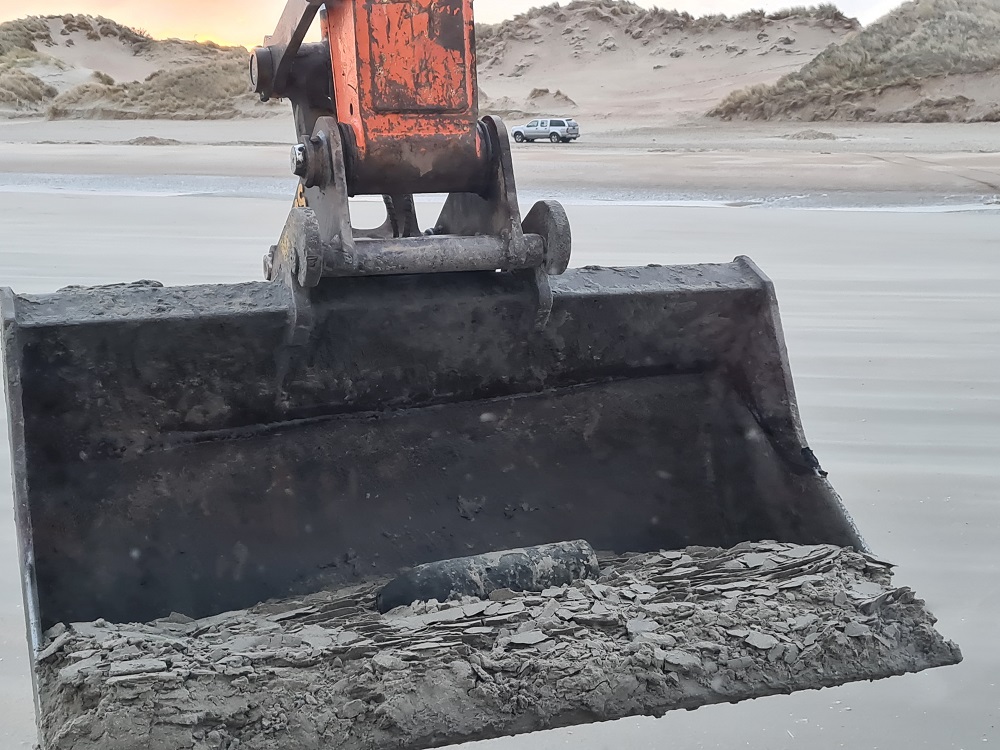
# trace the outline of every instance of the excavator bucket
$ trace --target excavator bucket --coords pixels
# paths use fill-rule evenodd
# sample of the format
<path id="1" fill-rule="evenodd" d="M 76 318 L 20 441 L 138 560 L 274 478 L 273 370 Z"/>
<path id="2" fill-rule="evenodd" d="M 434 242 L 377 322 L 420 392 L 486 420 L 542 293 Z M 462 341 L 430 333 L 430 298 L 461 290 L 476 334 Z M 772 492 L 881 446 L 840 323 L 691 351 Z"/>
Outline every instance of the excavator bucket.
<path id="1" fill-rule="evenodd" d="M 11 416 L 17 517 L 28 611 L 35 640 L 56 622 L 144 621 L 177 611 L 196 618 L 331 584 L 347 584 L 422 563 L 532 544 L 585 538 L 598 550 L 629 552 L 770 540 L 867 548 L 805 441 L 798 415 L 772 284 L 747 257 L 720 265 L 576 269 L 554 279 L 548 323 L 538 326 L 538 288 L 530 274 L 465 273 L 324 280 L 310 306 L 311 332 L 303 338 L 294 293 L 280 282 L 174 288 L 144 283 L 25 296 L 6 290 L 2 298 L 8 403 Z"/>
<path id="2" fill-rule="evenodd" d="M 805 442 L 799 421 L 772 286 L 749 259 L 721 265 L 574 270 L 554 280 L 549 324 L 537 327 L 538 291 L 531 276 L 479 273 L 327 280 L 311 307 L 311 334 L 296 341 L 296 305 L 287 286 L 275 283 L 175 288 L 141 284 L 2 298 L 16 484 L 17 516 L 29 611 L 35 635 L 61 621 L 146 621 L 176 611 L 197 618 L 330 584 L 346 584 L 421 563 L 534 544 L 584 538 L 599 550 L 625 552 L 770 541 L 866 547 Z"/>
<path id="3" fill-rule="evenodd" d="M 835 553 L 861 570 L 883 570 L 862 539 L 802 436 L 772 284 L 746 257 L 721 265 L 575 269 L 552 281 L 548 322 L 538 325 L 539 288 L 533 275 L 480 272 L 324 280 L 312 297 L 307 335 L 293 290 L 281 282 L 174 288 L 145 283 L 26 296 L 3 290 L 2 309 L 18 535 L 43 749 L 58 748 L 91 720 L 96 740 L 73 747 L 176 748 L 223 727 L 244 740 L 262 729 L 237 708 L 287 697 L 285 714 L 312 727 L 314 706 L 294 698 L 305 684 L 327 694 L 324 738 L 350 736 L 349 749 L 425 748 L 543 729 L 891 676 L 959 662 L 959 649 L 941 639 L 919 600 L 877 578 L 854 586 L 833 563 Z M 452 571 L 468 556 L 570 541 L 599 550 L 605 568 L 590 590 L 645 596 L 647 619 L 614 619 L 603 599 L 584 615 L 547 612 L 604 624 L 589 636 L 593 651 L 572 651 L 583 630 L 563 627 L 560 656 L 592 652 L 587 681 L 608 687 L 583 699 L 566 681 L 566 658 L 534 657 L 535 680 L 508 686 L 519 698 L 472 690 L 475 674 L 494 681 L 523 662 L 496 661 L 498 645 L 549 637 L 540 629 L 474 647 L 432 630 L 440 613 L 398 620 L 414 634 L 384 633 L 356 643 L 357 634 L 389 629 L 399 587 L 365 588 L 403 572 L 445 560 Z M 717 674 L 684 675 L 701 657 L 673 648 L 675 636 L 639 632 L 631 645 L 616 633 L 669 621 L 674 632 L 700 622 L 688 609 L 706 595 L 757 593 L 756 604 L 717 598 L 706 615 L 739 624 L 787 586 L 841 586 L 775 610 L 796 615 L 774 627 L 813 627 L 811 651 L 749 628 L 723 635 L 762 658 L 735 650 L 721 654 Z M 222 643 L 220 633 L 242 633 L 222 613 L 321 591 L 351 591 L 262 611 L 260 631 Z M 492 624 L 530 608 L 487 609 L 489 601 L 456 609 L 465 638 L 484 639 Z M 291 625 L 290 643 L 313 643 L 326 656 L 246 651 L 251 643 L 286 643 L 273 629 Z M 155 717 L 126 696 L 138 689 L 171 691 Z M 622 580 L 621 556 L 663 550 Z M 153 658 L 116 662 L 113 643 Z M 740 560 L 776 554 L 770 568 L 744 569 Z M 863 646 L 850 645 L 846 627 L 872 629 Z M 111 627 L 159 618 L 165 629 Z M 735 549 L 727 558 L 698 559 L 706 548 Z M 578 570 L 595 579 L 594 560 L 583 552 Z M 643 642 L 655 667 L 636 669 Z M 279 745 L 291 749 L 322 746 L 297 738 Z M 401 711 L 420 719 L 381 727 Z M 233 674 L 253 680 L 237 690 Z M 763 540 L 807 546 L 752 545 Z"/>

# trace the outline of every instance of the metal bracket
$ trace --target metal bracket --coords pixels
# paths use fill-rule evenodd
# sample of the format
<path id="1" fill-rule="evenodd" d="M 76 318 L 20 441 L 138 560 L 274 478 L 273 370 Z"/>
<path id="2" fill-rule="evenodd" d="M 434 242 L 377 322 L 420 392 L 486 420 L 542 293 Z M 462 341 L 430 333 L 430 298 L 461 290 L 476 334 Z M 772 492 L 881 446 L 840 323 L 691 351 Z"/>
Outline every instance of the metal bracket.
<path id="1" fill-rule="evenodd" d="M 518 205 L 509 138 L 500 118 L 486 117 L 479 123 L 490 149 L 490 173 L 483 193 L 450 193 L 433 229 L 421 236 L 412 195 L 383 195 L 388 215 L 382 226 L 367 230 L 355 230 L 351 223 L 344 143 L 339 125 L 333 117 L 318 117 L 311 135 L 301 137 L 292 152 L 292 171 L 301 178 L 297 201 L 291 210 L 280 238 L 265 260 L 265 276 L 272 281 L 282 279 L 294 288 L 297 311 L 291 322 L 290 344 L 307 339 L 312 322 L 308 290 L 317 287 L 324 277 L 340 277 L 482 271 L 502 271 L 526 274 L 537 291 L 536 330 L 547 326 L 553 306 L 553 294 L 548 276 L 564 273 L 569 263 L 572 240 L 568 218 L 562 206 L 553 200 L 536 203 L 522 222 Z"/>
<path id="2" fill-rule="evenodd" d="M 265 46 L 256 48 L 251 55 L 250 64 L 250 78 L 255 91 L 264 102 L 275 96 L 282 97 L 292 64 L 307 33 L 321 7 L 325 4 L 325 0 L 288 0 L 273 34 L 264 38 Z"/>
<path id="3" fill-rule="evenodd" d="M 373 230 L 355 231 L 351 224 L 344 145 L 338 124 L 333 117 L 320 117 L 311 136 L 303 136 L 292 152 L 292 170 L 300 177 L 305 206 L 294 206 L 274 256 L 291 269 L 299 284 L 307 288 L 316 287 L 324 276 L 337 277 L 475 271 L 508 271 L 541 269 L 548 274 L 562 273 L 568 264 L 571 245 L 569 223 L 562 206 L 549 200 L 535 205 L 523 223 L 520 218 L 507 130 L 498 118 L 486 117 L 482 122 L 492 148 L 491 172 L 485 193 L 450 193 L 433 230 L 427 235 L 420 234 L 412 195 L 385 196 L 388 221 Z M 268 278 L 274 278 L 275 259 L 270 260 Z"/>

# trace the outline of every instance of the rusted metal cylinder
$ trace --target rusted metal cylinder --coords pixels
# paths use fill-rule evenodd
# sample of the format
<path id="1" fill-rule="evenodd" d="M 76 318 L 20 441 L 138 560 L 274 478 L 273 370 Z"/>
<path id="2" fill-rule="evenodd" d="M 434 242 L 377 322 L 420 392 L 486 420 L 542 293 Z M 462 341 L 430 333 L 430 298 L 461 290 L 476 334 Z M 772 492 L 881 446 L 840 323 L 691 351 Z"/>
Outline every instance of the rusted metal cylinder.
<path id="1" fill-rule="evenodd" d="M 543 239 L 537 235 L 524 235 L 524 257 L 510 258 L 508 245 L 499 237 L 482 235 L 473 237 L 442 236 L 392 239 L 356 239 L 355 263 L 346 265 L 339 254 L 327 253 L 323 274 L 327 277 L 344 276 L 372 276 L 402 274 L 506 270 L 519 270 L 535 268 L 542 264 L 545 250 Z"/>
<path id="2" fill-rule="evenodd" d="M 351 195 L 455 193 L 482 193 L 490 183 L 492 174 L 491 154 L 494 147 L 475 122 L 471 122 L 467 132 L 459 136 L 449 134 L 410 135 L 406 138 L 368 137 L 367 148 L 363 150 L 358 146 L 357 135 L 349 129 L 345 143 L 345 156 L 347 160 L 348 186 Z"/>
<path id="3" fill-rule="evenodd" d="M 576 580 L 599 577 L 600 569 L 596 553 L 587 541 L 578 540 L 490 553 L 430 563 L 416 567 L 387 584 L 377 595 L 377 606 L 381 613 L 418 601 L 438 600 L 443 601 L 464 596 L 487 598 L 494 590 L 507 589 L 516 592 L 540 592 L 547 588 L 566 585 Z"/>

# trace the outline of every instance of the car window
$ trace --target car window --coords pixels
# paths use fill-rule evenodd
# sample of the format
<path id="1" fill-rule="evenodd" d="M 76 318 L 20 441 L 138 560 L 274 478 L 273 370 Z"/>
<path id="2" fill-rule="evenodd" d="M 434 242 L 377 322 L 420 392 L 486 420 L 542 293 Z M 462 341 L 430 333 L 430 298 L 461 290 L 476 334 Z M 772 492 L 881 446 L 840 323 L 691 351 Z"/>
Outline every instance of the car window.
<path id="1" fill-rule="evenodd" d="M 534 120 L 530 122 L 529 122 L 526 127 L 537 127 L 538 125 L 538 120 Z"/>
<path id="2" fill-rule="evenodd" d="M 544 127 L 543 128 L 548 126 L 548 121 L 546 120 L 542 120 L 540 123 L 540 127 Z"/>
<path id="3" fill-rule="evenodd" d="M 565 122 L 561 120 L 552 120 L 551 122 L 551 126 L 556 127 L 565 127 Z"/>

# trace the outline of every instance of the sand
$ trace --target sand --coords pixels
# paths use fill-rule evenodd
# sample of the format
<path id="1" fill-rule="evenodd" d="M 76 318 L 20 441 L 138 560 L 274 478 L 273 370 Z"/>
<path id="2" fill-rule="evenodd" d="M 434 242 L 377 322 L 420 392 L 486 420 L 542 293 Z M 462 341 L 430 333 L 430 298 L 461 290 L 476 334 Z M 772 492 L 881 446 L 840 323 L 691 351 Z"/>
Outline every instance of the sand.
<path id="1" fill-rule="evenodd" d="M 590 120 L 624 118 L 633 124 L 671 124 L 700 117 L 734 89 L 773 82 L 805 65 L 828 46 L 850 37 L 860 27 L 852 20 L 830 21 L 800 15 L 780 20 L 739 18 L 702 23 L 667 12 L 596 1 L 589 4 L 575 3 L 573 8 L 546 7 L 519 16 L 478 35 L 480 84 L 486 95 L 482 106 L 502 112 L 511 110 L 541 115 L 586 117 Z M 560 92 L 571 101 L 532 93 L 544 89 Z"/>
<path id="2" fill-rule="evenodd" d="M 632 129 L 622 120 L 602 124 L 584 120 L 584 138 L 573 144 L 513 144 L 518 181 L 523 195 L 597 200 L 668 201 L 679 200 L 765 202 L 771 205 L 864 205 L 875 200 L 883 204 L 987 203 L 1000 193 L 1000 160 L 994 125 L 920 125 L 824 124 L 820 130 L 834 139 L 802 140 L 789 137 L 813 129 L 793 124 L 704 123 L 669 127 Z M 200 181 L 173 181 L 171 188 L 182 193 L 204 189 L 232 189 L 244 194 L 264 186 L 276 197 L 293 189 L 287 166 L 291 126 L 283 118 L 229 122 L 56 122 L 22 121 L 0 122 L 0 173 L 11 174 L 15 184 L 38 181 L 23 175 L 132 175 L 143 180 L 131 183 L 129 189 L 141 189 L 148 181 L 146 174 L 197 177 Z M 128 141 L 150 137 L 180 141 L 181 145 L 125 146 Z M 209 177 L 256 178 L 248 186 L 235 181 L 226 188 Z M 51 176 L 45 182 L 56 187 L 59 178 Z"/>
<path id="3" fill-rule="evenodd" d="M 25 18 L 0 25 L 0 36 L 12 40 L 0 53 L 0 119 L 26 117 L 124 119 L 158 117 L 174 119 L 225 119 L 242 116 L 268 116 L 275 113 L 275 104 L 263 104 L 251 93 L 246 74 L 247 51 L 242 47 L 225 48 L 213 43 L 199 43 L 174 39 L 158 40 L 102 17 L 78 15 Z M 36 93 L 27 95 L 24 76 L 35 76 Z M 3 78 L 3 71 L 13 65 L 20 79 Z"/>
<path id="4" fill-rule="evenodd" d="M 567 202 L 576 240 L 573 265 L 727 261 L 746 252 L 775 280 L 805 429 L 813 447 L 874 550 L 900 564 L 898 575 L 926 599 L 944 635 L 963 646 L 964 664 L 911 677 L 669 715 L 664 720 L 634 720 L 519 739 L 518 749 L 660 747 L 666 735 L 679 746 L 718 748 L 969 747 L 1000 740 L 996 727 L 1000 655 L 992 635 L 998 615 L 997 554 L 1000 433 L 1000 266 L 996 217 L 985 203 L 998 192 L 980 183 L 1000 181 L 995 146 L 995 136 L 977 127 L 821 125 L 841 141 L 782 139 L 800 128 L 692 129 L 605 135 L 570 147 L 518 147 L 514 163 L 523 196 L 559 189 Z M 277 235 L 289 206 L 285 146 L 217 145 L 225 142 L 288 140 L 281 123 L 13 123 L 0 126 L 0 141 L 32 141 L 0 150 L 0 279 L 20 291 L 48 291 L 63 285 L 154 278 L 173 284 L 259 279 L 261 254 Z M 10 505 L 3 512 L 4 559 L 0 565 L 0 745 L 30 748 L 34 732 Z M 43 145 L 38 141 L 123 141 L 149 135 L 206 146 Z M 583 154 L 583 187 L 574 187 L 557 159 Z M 696 198 L 712 205 L 623 205 L 621 200 Z M 908 174 L 908 190 L 878 199 L 873 195 Z M 642 196 L 627 196 L 631 170 L 647 182 Z M 651 148 L 668 148 L 658 169 L 645 169 Z M 378 203 L 365 203 L 357 210 L 374 220 Z M 801 168 L 804 159 L 824 163 L 825 171 Z M 873 210 L 888 203 L 906 205 L 906 210 Z M 840 188 L 835 194 L 821 184 L 835 178 Z M 865 210 L 799 210 L 836 206 Z M 691 165 L 678 179 L 674 165 Z M 837 171 L 848 161 L 865 167 Z"/>
<path id="5" fill-rule="evenodd" d="M 839 45 L 831 45 L 805 67 L 773 84 L 736 91 L 710 112 L 712 117 L 812 121 L 842 120 L 884 122 L 995 122 L 1000 120 L 1000 89 L 996 74 L 1000 61 L 1000 46 L 996 45 L 1000 26 L 1000 9 L 993 0 L 913 0 L 903 3 Z"/>
<path id="6" fill-rule="evenodd" d="M 589 549 L 588 575 L 561 586 L 534 585 L 521 594 L 499 586 L 488 596 L 410 602 L 380 615 L 373 604 L 383 580 L 195 620 L 176 613 L 148 624 L 116 625 L 102 621 L 55 626 L 39 658 L 46 748 L 72 750 L 144 747 L 148 750 L 311 750 L 332 744 L 344 750 L 411 750 L 637 715 L 658 716 L 667 711 L 898 675 L 961 661 L 960 650 L 933 631 L 934 620 L 909 588 L 894 584 L 886 561 L 829 545 L 744 544 L 728 550 L 703 547 L 602 559 Z"/>
<path id="7" fill-rule="evenodd" d="M 620 118 L 632 124 L 660 125 L 699 118 L 736 88 L 774 82 L 813 59 L 829 45 L 849 38 L 860 27 L 854 19 L 813 17 L 802 14 L 779 19 L 750 16 L 705 20 L 601 0 L 573 3 L 571 8 L 546 7 L 499 24 L 479 27 L 478 41 L 481 106 L 485 111 L 547 115 L 576 115 L 599 121 Z M 69 119 L 189 118 L 274 115 L 275 106 L 260 104 L 248 90 L 244 52 L 173 40 L 150 40 L 114 23 L 87 16 L 48 17 L 36 41 L 37 59 L 24 61 L 24 69 L 52 88 L 50 93 L 28 102 L 22 93 L 0 101 L 0 118 L 50 114 Z M 159 71 L 166 72 L 150 81 L 146 78 Z M 184 75 L 170 77 L 180 68 Z"/>
<path id="8" fill-rule="evenodd" d="M 866 28 L 827 5 L 810 10 L 798 7 L 793 14 L 750 11 L 734 17 L 689 15 L 612 0 L 579 0 L 564 7 L 555 4 L 534 9 L 502 23 L 476 27 L 481 110 L 518 117 L 577 117 L 605 126 L 654 127 L 701 122 L 708 113 L 728 118 L 901 122 L 996 121 L 1000 116 L 995 37 L 1000 18 L 991 0 L 926 0 L 909 3 Z M 37 53 L 20 48 L 0 57 L 0 119 L 44 115 L 68 119 L 193 119 L 273 116 L 280 107 L 261 103 L 248 91 L 245 50 L 176 40 L 152 40 L 110 21 L 84 15 L 12 22 L 7 30 L 31 28 Z M 15 75 L 2 73 L 9 64 L 18 67 Z"/>

